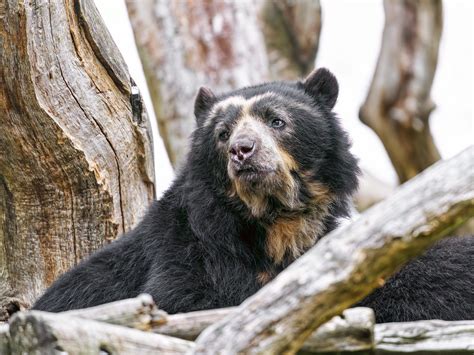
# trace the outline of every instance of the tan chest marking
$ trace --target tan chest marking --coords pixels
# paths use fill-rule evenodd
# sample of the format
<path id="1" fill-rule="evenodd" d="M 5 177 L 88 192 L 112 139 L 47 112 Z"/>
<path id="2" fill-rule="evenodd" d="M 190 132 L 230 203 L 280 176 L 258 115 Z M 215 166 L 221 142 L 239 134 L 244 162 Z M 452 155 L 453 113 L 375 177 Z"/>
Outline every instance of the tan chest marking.
<path id="1" fill-rule="evenodd" d="M 309 186 L 313 196 L 314 205 L 312 213 L 305 215 L 297 216 L 290 218 L 283 217 L 279 218 L 267 228 L 266 245 L 266 252 L 276 263 L 280 263 L 287 254 L 294 259 L 301 255 L 314 244 L 322 232 L 324 226 L 323 221 L 328 211 L 329 204 L 332 200 L 329 190 L 323 184 L 313 183 Z"/>

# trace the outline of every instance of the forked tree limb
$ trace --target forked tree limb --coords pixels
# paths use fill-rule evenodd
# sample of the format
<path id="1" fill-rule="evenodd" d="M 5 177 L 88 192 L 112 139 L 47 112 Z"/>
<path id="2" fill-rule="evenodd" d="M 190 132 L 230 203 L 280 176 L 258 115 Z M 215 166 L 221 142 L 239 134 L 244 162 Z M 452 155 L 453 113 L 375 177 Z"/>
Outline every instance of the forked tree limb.
<path id="1" fill-rule="evenodd" d="M 385 16 L 386 16 L 381 48 L 374 76 L 366 99 L 359 112 L 360 120 L 374 130 L 381 140 L 402 183 L 413 177 L 441 158 L 430 131 L 429 116 L 435 105 L 431 99 L 430 94 L 438 59 L 438 52 L 442 29 L 442 0 L 419 1 L 415 0 L 384 0 Z"/>
<path id="2" fill-rule="evenodd" d="M 474 191 L 471 186 L 474 179 L 474 147 L 470 147 L 452 159 L 438 163 L 402 186 L 391 197 L 368 210 L 355 222 L 331 232 L 314 247 L 253 296 L 248 299 L 231 315 L 205 330 L 197 339 L 196 354 L 224 353 L 277 353 L 286 352 L 293 353 L 300 348 L 307 337 L 322 324 L 367 295 L 409 259 L 419 254 L 427 247 L 474 214 Z"/>

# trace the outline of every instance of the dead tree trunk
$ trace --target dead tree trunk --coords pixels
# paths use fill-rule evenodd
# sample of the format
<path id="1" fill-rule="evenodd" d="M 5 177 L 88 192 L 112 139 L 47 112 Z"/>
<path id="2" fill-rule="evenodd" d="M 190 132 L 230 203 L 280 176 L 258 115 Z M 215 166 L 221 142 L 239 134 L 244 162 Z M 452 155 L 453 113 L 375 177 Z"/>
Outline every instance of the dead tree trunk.
<path id="1" fill-rule="evenodd" d="M 305 77 L 314 68 L 314 64 L 319 44 L 319 40 L 321 29 L 321 6 L 319 0 L 261 0 L 260 19 L 269 60 L 271 74 L 274 79 L 279 80 L 295 80 L 296 78 Z"/>
<path id="2" fill-rule="evenodd" d="M 138 2 L 131 0 L 126 0 L 127 5 L 138 48 L 151 94 L 160 132 L 163 139 L 171 161 L 175 165 L 185 154 L 189 135 L 194 128 L 193 101 L 200 85 L 212 86 L 217 92 L 260 82 L 267 77 L 268 66 L 263 39 L 258 27 L 256 16 L 256 5 L 251 2 L 211 0 L 205 1 L 182 1 L 148 0 Z"/>
<path id="3" fill-rule="evenodd" d="M 402 264 L 418 254 L 435 241 L 474 215 L 474 192 L 471 187 L 474 176 L 472 165 L 474 146 L 454 158 L 437 164 L 399 188 L 392 196 L 366 212 L 357 220 L 348 226 L 339 228 L 329 234 L 257 293 L 246 300 L 230 315 L 207 329 L 197 338 L 195 354 L 226 353 L 293 353 L 300 348 L 307 337 L 322 324 L 367 295 L 387 278 Z"/>
<path id="4" fill-rule="evenodd" d="M 380 138 L 386 149 L 401 182 L 408 180 L 438 160 L 440 156 L 430 131 L 429 116 L 435 106 L 430 97 L 430 92 L 437 64 L 439 44 L 442 30 L 442 0 L 428 0 L 424 1 L 410 0 L 384 0 L 386 21 L 383 34 L 382 45 L 376 69 L 368 95 L 360 111 L 360 119 L 375 131 Z"/>
<path id="5" fill-rule="evenodd" d="M 39 1 L 1 0 L 0 5 L 0 126 L 0 309 L 7 313 L 19 307 L 21 303 L 30 303 L 57 277 L 84 257 L 135 224 L 154 195 L 154 184 L 151 137 L 146 115 L 138 95 L 132 95 L 131 80 L 123 60 L 91 0 Z"/>

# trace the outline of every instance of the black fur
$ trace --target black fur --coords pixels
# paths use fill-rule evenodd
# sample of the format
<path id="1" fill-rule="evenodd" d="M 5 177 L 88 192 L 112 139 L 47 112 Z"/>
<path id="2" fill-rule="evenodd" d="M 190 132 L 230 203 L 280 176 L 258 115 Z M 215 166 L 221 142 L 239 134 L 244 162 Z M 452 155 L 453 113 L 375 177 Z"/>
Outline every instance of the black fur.
<path id="1" fill-rule="evenodd" d="M 474 319 L 474 237 L 453 237 L 445 239 L 439 242 L 420 257 L 404 266 L 397 274 L 387 281 L 385 285 L 374 292 L 357 305 L 374 308 L 377 323 L 411 321 L 428 319 L 457 320 Z"/>
<path id="2" fill-rule="evenodd" d="M 337 99 L 338 88 L 336 78 L 326 70 L 320 70 L 310 75 L 303 83 L 274 82 L 241 89 L 224 95 L 216 96 L 208 89 L 200 89 L 195 105 L 197 127 L 192 137 L 191 147 L 186 161 L 173 184 L 160 200 L 153 203 L 143 221 L 130 232 L 96 253 L 59 278 L 34 305 L 35 309 L 55 312 L 92 306 L 134 296 L 144 292 L 151 294 L 160 308 L 171 313 L 238 305 L 262 286 L 259 276 L 263 272 L 273 277 L 295 259 L 287 252 L 282 260 L 276 261 L 269 256 L 266 248 L 268 228 L 280 218 L 304 217 L 312 212 L 315 197 L 308 184 L 317 183 L 325 188 L 330 199 L 329 205 L 320 211 L 322 227 L 315 230 L 315 241 L 337 226 L 337 220 L 349 214 L 349 201 L 357 186 L 358 169 L 356 160 L 349 151 L 350 143 L 331 110 Z M 289 208 L 284 202 L 270 195 L 263 214 L 256 217 L 239 197 L 229 193 L 232 189 L 227 141 L 244 109 L 233 104 L 221 110 L 215 110 L 215 104 L 235 95 L 247 99 L 271 92 L 276 95 L 265 97 L 251 106 L 249 116 L 257 117 L 258 123 L 290 155 L 299 168 L 292 168 L 290 177 L 297 188 L 297 208 Z M 472 272 L 465 270 L 464 277 L 454 281 L 450 278 L 425 275 L 426 279 L 436 281 L 437 285 L 424 284 L 427 295 L 434 296 L 431 290 L 453 290 L 442 293 L 440 302 L 454 294 L 461 294 L 458 289 L 472 283 Z M 382 292 L 381 300 L 390 306 L 393 302 L 382 290 L 368 298 L 378 313 L 384 312 L 382 320 L 387 321 L 398 318 L 399 307 L 391 306 L 386 308 L 372 299 Z M 432 307 L 428 304 L 424 314 L 425 318 L 447 318 L 446 312 Z M 456 248 L 456 244 L 446 244 L 450 254 L 467 259 L 466 248 Z M 287 119 L 286 127 L 275 129 L 270 127 L 275 117 Z M 419 297 L 417 291 L 409 287 L 406 298 Z M 472 313 L 460 312 L 458 318 L 472 318 Z M 443 263 L 451 265 L 447 258 L 435 262 L 441 267 Z M 419 266 L 415 271 L 422 274 L 426 271 Z M 384 289 L 392 287 L 390 281 Z"/>

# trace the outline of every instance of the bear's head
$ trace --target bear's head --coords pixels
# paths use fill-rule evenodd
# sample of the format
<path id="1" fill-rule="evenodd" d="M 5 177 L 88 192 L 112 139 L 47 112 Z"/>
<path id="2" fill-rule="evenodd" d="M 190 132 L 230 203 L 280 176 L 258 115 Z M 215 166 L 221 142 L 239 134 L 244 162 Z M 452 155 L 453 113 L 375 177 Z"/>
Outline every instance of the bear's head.
<path id="1" fill-rule="evenodd" d="M 201 180 L 219 198 L 226 201 L 228 206 L 248 220 L 257 220 L 267 231 L 268 246 L 266 251 L 277 261 L 289 253 L 296 257 L 314 243 L 316 239 L 334 227 L 337 218 L 348 214 L 348 202 L 357 185 L 358 166 L 356 160 L 350 152 L 350 142 L 332 110 L 338 96 L 338 84 L 336 79 L 327 69 L 320 69 L 312 72 L 303 82 L 275 82 L 244 88 L 217 96 L 209 88 L 200 88 L 195 104 L 195 113 L 197 124 L 188 158 Z"/>

